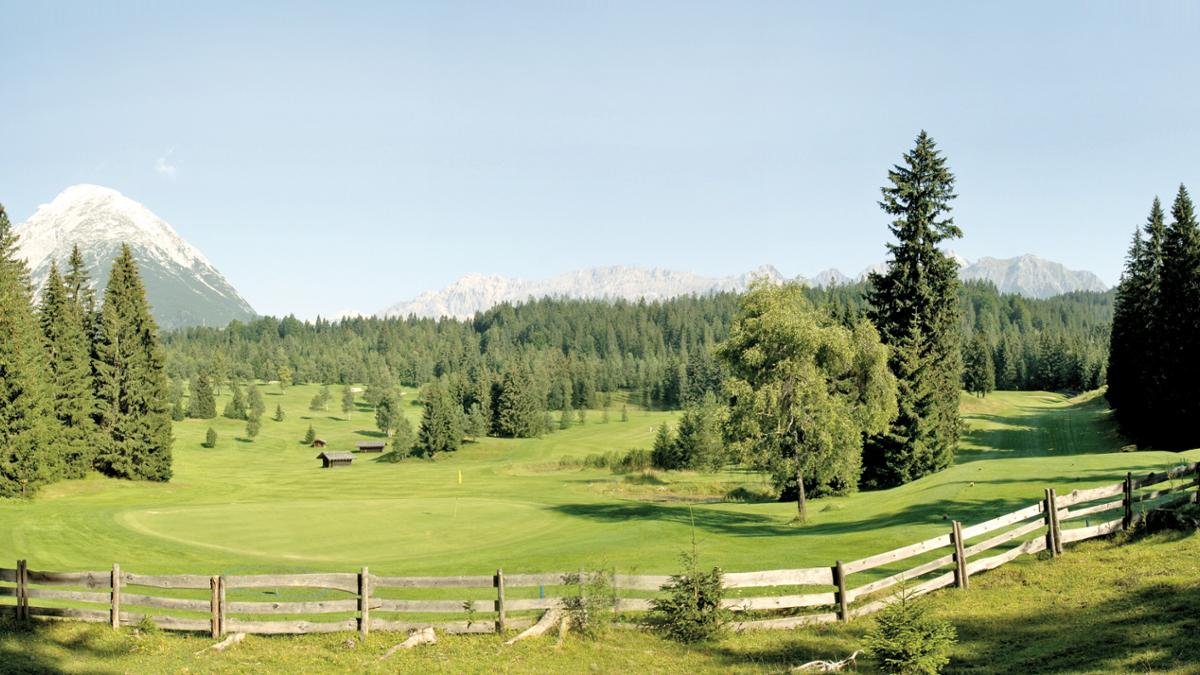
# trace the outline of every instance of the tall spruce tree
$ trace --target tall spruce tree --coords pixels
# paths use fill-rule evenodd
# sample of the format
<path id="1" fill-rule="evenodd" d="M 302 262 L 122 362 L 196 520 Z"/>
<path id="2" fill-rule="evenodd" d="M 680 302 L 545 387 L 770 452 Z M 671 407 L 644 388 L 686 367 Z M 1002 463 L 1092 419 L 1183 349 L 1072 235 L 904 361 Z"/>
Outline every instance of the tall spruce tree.
<path id="1" fill-rule="evenodd" d="M 418 433 L 417 448 L 425 456 L 431 458 L 440 452 L 454 452 L 461 446 L 463 435 L 463 412 L 450 394 L 444 382 L 436 380 L 427 386 L 423 394 L 424 410 L 420 429 Z"/>
<path id="2" fill-rule="evenodd" d="M 0 497 L 32 496 L 44 484 L 56 478 L 53 451 L 57 427 L 52 407 L 52 394 L 48 385 L 50 374 L 47 369 L 37 320 L 32 310 L 27 267 L 17 255 L 17 240 L 3 209 L 0 205 Z"/>
<path id="3" fill-rule="evenodd" d="M 886 432 L 870 437 L 864 450 L 864 485 L 881 487 L 901 484 L 945 468 L 954 461 L 960 429 L 958 410 L 961 374 L 959 283 L 956 263 L 938 247 L 942 242 L 963 236 L 950 215 L 955 178 L 931 137 L 922 130 L 914 146 L 888 174 L 889 185 L 882 188 L 881 209 L 895 218 L 888 227 L 897 241 L 887 244 L 890 255 L 885 273 L 871 273 L 868 314 L 891 351 L 889 364 L 899 383 L 899 413 Z"/>
<path id="4" fill-rule="evenodd" d="M 1159 321 L 1158 313 L 1165 221 L 1160 201 L 1156 196 L 1145 225 L 1136 230 L 1126 260 L 1126 267 L 1115 293 L 1113 319 L 1110 336 L 1107 375 L 1108 387 L 1106 395 L 1124 432 L 1130 437 L 1140 441 L 1149 440 L 1146 433 L 1155 427 L 1152 417 L 1161 390 L 1160 353 L 1160 335 L 1156 329 Z"/>
<path id="5" fill-rule="evenodd" d="M 991 347 L 988 343 L 986 335 L 981 331 L 977 331 L 967 346 L 964 362 L 964 370 L 963 374 L 965 388 L 970 392 L 982 398 L 995 389 L 996 381 L 995 369 Z"/>
<path id="6" fill-rule="evenodd" d="M 91 468 L 94 449 L 98 444 L 99 436 L 94 417 L 98 410 L 95 399 L 91 357 L 92 345 L 86 333 L 85 320 L 79 307 L 71 301 L 56 264 L 52 262 L 40 305 L 40 321 L 47 352 L 46 362 L 49 368 L 54 411 L 60 426 L 58 454 L 64 477 L 80 478 Z"/>
<path id="7" fill-rule="evenodd" d="M 201 370 L 191 379 L 188 409 L 188 417 L 202 419 L 211 419 L 216 417 L 216 405 L 211 380 L 206 371 Z"/>
<path id="8" fill-rule="evenodd" d="M 113 264 L 105 292 L 101 314 L 97 369 L 98 419 L 103 437 L 95 463 L 102 472 L 116 477 L 165 481 L 172 476 L 172 442 L 168 382 L 165 374 L 163 353 L 158 341 L 156 324 L 151 316 L 143 285 L 130 248 L 126 244 Z"/>
<path id="9" fill-rule="evenodd" d="M 493 418 L 497 435 L 507 437 L 532 437 L 541 433 L 545 416 L 542 411 L 541 398 L 529 374 L 522 369 L 513 367 L 505 372 L 498 386 L 498 392 L 492 397 L 495 407 Z"/>
<path id="10" fill-rule="evenodd" d="M 1155 426 L 1161 435 L 1156 441 L 1171 448 L 1193 447 L 1198 434 L 1194 430 L 1195 421 L 1200 413 L 1200 345 L 1196 338 L 1200 335 L 1200 227 L 1197 223 L 1194 207 L 1186 188 L 1181 185 L 1171 208 L 1171 221 L 1164 236 L 1159 296 L 1153 327 L 1157 341 L 1155 372 L 1157 379 L 1153 387 L 1158 395 L 1153 403 L 1156 414 Z"/>

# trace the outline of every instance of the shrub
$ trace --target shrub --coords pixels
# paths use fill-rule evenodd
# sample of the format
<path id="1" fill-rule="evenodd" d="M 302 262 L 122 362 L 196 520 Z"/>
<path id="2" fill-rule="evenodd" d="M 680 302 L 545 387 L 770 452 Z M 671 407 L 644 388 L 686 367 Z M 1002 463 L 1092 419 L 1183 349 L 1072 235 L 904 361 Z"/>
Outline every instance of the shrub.
<path id="1" fill-rule="evenodd" d="M 661 588 L 665 595 L 652 601 L 650 613 L 647 620 L 651 628 L 669 639 L 685 643 L 703 642 L 718 638 L 724 633 L 730 620 L 730 611 L 720 605 L 724 596 L 721 571 L 717 566 L 706 572 L 699 569 L 697 553 L 693 551 L 681 554 L 683 572 L 670 576 L 670 581 Z"/>
<path id="2" fill-rule="evenodd" d="M 311 424 L 310 423 L 304 437 L 303 443 L 307 445 L 311 445 L 315 441 L 316 437 L 316 433 Z"/>
<path id="3" fill-rule="evenodd" d="M 568 589 L 562 600 L 563 608 L 569 621 L 570 628 L 585 637 L 594 638 L 602 635 L 612 621 L 616 600 L 613 571 L 609 569 L 600 569 L 596 571 L 565 575 L 564 581 Z"/>
<path id="4" fill-rule="evenodd" d="M 581 467 L 583 463 L 582 460 L 576 457 L 563 455 L 560 459 L 558 465 L 560 469 L 577 469 Z"/>
<path id="5" fill-rule="evenodd" d="M 631 449 L 617 461 L 610 465 L 611 470 L 616 473 L 645 472 L 652 468 L 652 460 L 650 451 L 642 449 Z"/>
<path id="6" fill-rule="evenodd" d="M 211 426 L 207 430 L 205 438 L 204 447 L 209 448 L 214 448 L 218 440 L 217 432 Z"/>
<path id="7" fill-rule="evenodd" d="M 582 464 L 584 468 L 605 468 L 609 467 L 608 456 L 596 453 L 593 453 L 586 456 L 583 460 Z"/>
<path id="8" fill-rule="evenodd" d="M 879 661 L 884 670 L 890 673 L 931 675 L 939 672 L 949 661 L 947 653 L 957 640 L 955 628 L 948 622 L 929 616 L 926 604 L 915 600 L 907 591 L 901 591 L 899 600 L 882 609 L 875 619 L 875 624 L 866 635 L 866 650 Z"/>

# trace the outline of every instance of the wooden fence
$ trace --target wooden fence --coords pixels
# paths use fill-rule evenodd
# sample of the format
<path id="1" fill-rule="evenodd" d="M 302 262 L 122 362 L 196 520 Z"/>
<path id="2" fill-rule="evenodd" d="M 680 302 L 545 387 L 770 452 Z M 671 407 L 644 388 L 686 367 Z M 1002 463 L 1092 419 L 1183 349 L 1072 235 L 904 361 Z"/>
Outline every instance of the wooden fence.
<path id="1" fill-rule="evenodd" d="M 148 621 L 163 629 L 211 633 L 214 638 L 229 632 L 272 634 L 383 630 L 400 631 L 429 626 L 451 633 L 489 633 L 530 626 L 539 612 L 561 606 L 567 594 L 577 593 L 584 573 L 505 574 L 500 568 L 492 575 L 440 577 L 374 575 L 365 567 L 358 572 L 273 575 L 146 575 L 124 571 L 115 563 L 110 570 L 83 572 L 37 571 L 21 559 L 15 568 L 0 568 L 0 616 L 108 622 L 113 628 Z M 894 550 L 830 566 L 724 574 L 726 606 L 738 614 L 734 629 L 789 628 L 808 624 L 848 620 L 875 612 L 894 599 L 901 584 L 914 596 L 952 585 L 967 590 L 971 575 L 998 567 L 1023 555 L 1049 551 L 1050 556 L 1062 555 L 1064 545 L 1133 527 L 1149 508 L 1198 498 L 1198 463 L 1136 478 L 1130 474 L 1120 483 L 1062 494 L 1046 488 L 1043 500 L 969 527 L 953 520 L 944 534 Z M 670 577 L 616 574 L 613 578 L 618 612 L 640 612 L 650 609 L 652 599 Z"/>

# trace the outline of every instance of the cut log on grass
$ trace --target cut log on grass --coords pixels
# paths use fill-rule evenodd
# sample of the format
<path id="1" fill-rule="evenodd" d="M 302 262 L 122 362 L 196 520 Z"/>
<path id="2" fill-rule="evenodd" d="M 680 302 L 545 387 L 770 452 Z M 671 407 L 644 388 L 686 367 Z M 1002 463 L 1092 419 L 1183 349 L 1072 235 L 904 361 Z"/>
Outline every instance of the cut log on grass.
<path id="1" fill-rule="evenodd" d="M 557 609 L 553 609 L 544 613 L 538 622 L 518 635 L 506 641 L 504 645 L 511 645 L 518 641 L 543 635 L 555 627 L 563 616 L 561 611 Z"/>
<path id="2" fill-rule="evenodd" d="M 410 634 L 408 638 L 403 642 L 392 647 L 380 657 L 379 661 L 389 658 L 397 652 L 401 650 L 411 649 L 419 645 L 428 644 L 433 644 L 437 642 L 435 631 L 432 627 L 426 627 L 417 630 Z"/>
<path id="3" fill-rule="evenodd" d="M 820 660 L 808 662 L 793 669 L 793 672 L 838 672 L 855 665 L 857 656 L 862 652 L 858 650 L 845 659 L 840 661 L 826 661 Z"/>
<path id="4" fill-rule="evenodd" d="M 200 650 L 194 653 L 197 655 L 209 650 L 221 652 L 245 639 L 246 633 L 232 633 L 222 641 Z"/>

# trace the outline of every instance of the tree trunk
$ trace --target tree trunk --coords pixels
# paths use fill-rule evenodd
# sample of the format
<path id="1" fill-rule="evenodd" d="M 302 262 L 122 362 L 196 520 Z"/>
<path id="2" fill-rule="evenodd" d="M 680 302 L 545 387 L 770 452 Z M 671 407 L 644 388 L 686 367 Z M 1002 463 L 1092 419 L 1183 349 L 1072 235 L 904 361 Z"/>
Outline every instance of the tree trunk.
<path id="1" fill-rule="evenodd" d="M 798 520 L 801 524 L 806 522 L 806 499 L 805 488 L 803 482 L 803 470 L 797 460 L 796 482 L 797 480 L 797 498 Z"/>

